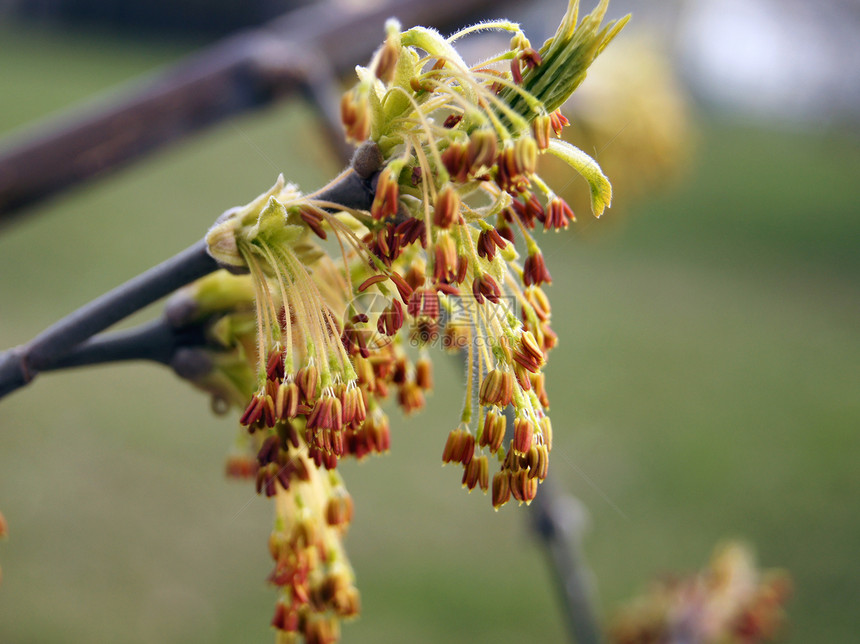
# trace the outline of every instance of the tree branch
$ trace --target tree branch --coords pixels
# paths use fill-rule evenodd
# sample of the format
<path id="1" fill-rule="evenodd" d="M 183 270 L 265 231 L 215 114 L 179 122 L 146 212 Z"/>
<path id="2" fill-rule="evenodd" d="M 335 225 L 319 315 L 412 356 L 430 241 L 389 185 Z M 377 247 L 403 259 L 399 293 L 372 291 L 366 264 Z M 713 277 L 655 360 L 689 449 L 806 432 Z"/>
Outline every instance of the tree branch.
<path id="1" fill-rule="evenodd" d="M 172 258 L 145 272 L 87 304 L 42 332 L 28 344 L 0 354 L 0 398 L 32 381 L 40 371 L 49 370 L 75 347 L 94 335 L 179 288 L 218 269 L 218 263 L 208 254 L 206 243 L 201 240 Z"/>
<path id="2" fill-rule="evenodd" d="M 74 348 L 64 356 L 52 364 L 46 367 L 41 371 L 53 371 L 78 367 L 136 360 L 145 360 L 171 366 L 178 349 L 205 345 L 205 339 L 200 326 L 177 328 L 163 317 L 134 328 L 117 332 L 100 334 L 89 339 Z"/>
<path id="3" fill-rule="evenodd" d="M 539 492 L 529 507 L 530 527 L 541 543 L 557 587 L 569 633 L 576 644 L 598 644 L 603 641 L 593 602 L 593 594 L 590 582 L 590 575 L 581 552 L 582 523 L 571 509 L 565 507 L 565 501 L 578 502 L 560 494 L 553 480 L 548 478 L 540 486 Z"/>
<path id="4" fill-rule="evenodd" d="M 94 177 L 112 172 L 145 154 L 233 116 L 281 99 L 303 88 L 312 95 L 320 90 L 316 74 L 334 76 L 351 71 L 356 62 L 365 60 L 384 36 L 382 23 L 394 13 L 406 24 L 425 24 L 443 28 L 468 22 L 468 17 L 489 4 L 487 0 L 405 0 L 369 3 L 346 3 L 330 0 L 309 4 L 259 28 L 232 36 L 141 82 L 103 104 L 93 105 L 81 115 L 69 116 L 41 125 L 36 134 L 20 143 L 0 150 L 0 227 L 25 208 Z M 337 108 L 339 96 L 332 102 L 325 96 L 326 110 Z"/>

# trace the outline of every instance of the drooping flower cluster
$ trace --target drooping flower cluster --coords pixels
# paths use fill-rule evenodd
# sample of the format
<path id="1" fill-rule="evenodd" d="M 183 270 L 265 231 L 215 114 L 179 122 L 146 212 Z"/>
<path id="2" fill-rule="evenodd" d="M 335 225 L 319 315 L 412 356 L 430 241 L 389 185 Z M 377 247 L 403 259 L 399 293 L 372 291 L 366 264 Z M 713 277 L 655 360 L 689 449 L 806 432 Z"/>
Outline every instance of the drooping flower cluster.
<path id="1" fill-rule="evenodd" d="M 246 325 L 227 343 L 255 364 L 256 376 L 233 387 L 248 390 L 241 421 L 256 458 L 233 457 L 230 472 L 255 477 L 258 491 L 276 499 L 278 519 L 271 549 L 277 565 L 270 579 L 282 590 L 273 624 L 285 639 L 301 633 L 310 642 L 336 640 L 336 618 L 355 615 L 359 602 L 340 540 L 353 509 L 335 469 L 340 458 L 388 451 L 390 426 L 380 404 L 392 393 L 407 413 L 421 408 L 433 381 L 429 353 L 435 344 L 462 353 L 468 380 L 460 421 L 445 442 L 442 461 L 463 466 L 462 485 L 489 492 L 497 510 L 511 498 L 530 503 L 547 473 L 552 434 L 542 367 L 557 338 L 550 327 L 550 304 L 542 286 L 553 281 L 534 235 L 536 227 L 555 231 L 566 228 L 574 212 L 537 174 L 538 157 L 548 152 L 567 162 L 589 182 L 593 214 L 599 216 L 611 200 L 611 187 L 594 160 L 557 137 L 567 122 L 557 109 L 583 79 L 588 66 L 627 19 L 600 28 L 608 2 L 604 1 L 579 23 L 574 0 L 555 36 L 536 51 L 516 24 L 505 21 L 481 23 L 446 38 L 422 26 L 403 31 L 393 19 L 386 24 L 387 38 L 367 68 L 358 67 L 358 84 L 344 94 L 340 110 L 347 137 L 360 145 L 350 168 L 325 189 L 307 196 L 282 180 L 249 205 L 226 212 L 206 236 L 211 254 L 253 291 L 254 341 Z M 487 28 L 511 33 L 510 49 L 470 67 L 453 47 L 459 38 Z M 217 396 L 234 401 L 216 386 Z"/>

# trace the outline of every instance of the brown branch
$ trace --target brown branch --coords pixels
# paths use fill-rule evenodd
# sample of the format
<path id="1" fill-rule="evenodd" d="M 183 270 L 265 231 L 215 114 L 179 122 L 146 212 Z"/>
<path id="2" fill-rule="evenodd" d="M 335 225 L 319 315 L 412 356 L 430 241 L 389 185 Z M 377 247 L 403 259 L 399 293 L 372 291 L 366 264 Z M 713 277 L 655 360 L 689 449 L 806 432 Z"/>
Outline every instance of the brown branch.
<path id="1" fill-rule="evenodd" d="M 236 35 L 146 81 L 105 106 L 94 108 L 83 117 L 46 124 L 39 135 L 16 147 L 0 152 L 0 224 L 10 220 L 13 213 L 88 179 L 114 171 L 141 156 L 231 116 L 259 107 L 303 88 L 313 96 L 321 91 L 313 79 L 320 71 L 330 77 L 348 72 L 357 62 L 365 62 L 376 45 L 384 38 L 383 21 L 394 13 L 406 24 L 432 24 L 441 27 L 463 19 L 489 2 L 485 0 L 406 0 L 368 7 L 331 0 L 316 3 L 275 20 L 262 28 Z"/>

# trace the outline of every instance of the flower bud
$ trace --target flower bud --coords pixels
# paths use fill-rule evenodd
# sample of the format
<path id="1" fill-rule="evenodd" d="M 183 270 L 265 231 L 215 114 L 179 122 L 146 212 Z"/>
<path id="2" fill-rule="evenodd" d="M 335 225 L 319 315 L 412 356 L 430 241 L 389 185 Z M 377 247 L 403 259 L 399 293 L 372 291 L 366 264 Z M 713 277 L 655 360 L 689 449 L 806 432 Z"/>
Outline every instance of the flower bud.
<path id="1" fill-rule="evenodd" d="M 377 323 L 377 328 L 380 333 L 389 336 L 394 336 L 402 326 L 403 322 L 403 313 L 402 306 L 399 300 L 392 300 L 391 304 L 380 314 Z"/>
<path id="2" fill-rule="evenodd" d="M 558 138 L 561 138 L 562 134 L 562 128 L 570 124 L 569 120 L 564 116 L 560 109 L 557 109 L 552 112 L 550 116 L 552 129 Z"/>
<path id="3" fill-rule="evenodd" d="M 545 362 L 545 356 L 533 334 L 529 330 L 524 330 L 521 336 L 519 346 L 514 352 L 513 358 L 520 366 L 535 374 Z M 531 387 L 523 387 L 527 389 Z"/>
<path id="4" fill-rule="evenodd" d="M 538 285 L 552 282 L 552 278 L 545 264 L 543 256 L 541 252 L 537 251 L 529 254 L 524 264 L 523 273 L 523 282 L 525 286 Z"/>
<path id="5" fill-rule="evenodd" d="M 534 431 L 534 425 L 532 421 L 526 418 L 516 417 L 514 424 L 514 438 L 512 444 L 513 449 L 520 454 L 526 454 L 532 446 Z"/>
<path id="6" fill-rule="evenodd" d="M 458 258 L 456 250 L 456 243 L 449 233 L 445 232 L 440 232 L 436 239 L 434 254 L 434 260 L 433 273 L 434 281 L 438 282 L 449 283 L 455 281 L 457 277 L 458 262 Z"/>
<path id="7" fill-rule="evenodd" d="M 319 382 L 319 373 L 315 365 L 311 363 L 299 369 L 296 375 L 295 381 L 301 393 L 303 398 L 308 405 L 313 404 L 317 397 L 317 389 Z"/>
<path id="8" fill-rule="evenodd" d="M 431 361 L 426 356 L 422 356 L 416 363 L 416 383 L 423 391 L 429 391 L 433 389 L 433 366 Z"/>
<path id="9" fill-rule="evenodd" d="M 503 249 L 507 243 L 505 240 L 495 228 L 489 228 L 481 231 L 478 238 L 477 245 L 477 251 L 479 256 L 484 257 L 490 262 L 494 259 L 497 249 Z"/>
<path id="10" fill-rule="evenodd" d="M 540 114 L 532 122 L 532 129 L 535 141 L 539 150 L 543 151 L 548 148 L 551 134 L 551 120 L 549 116 L 545 114 Z"/>
<path id="11" fill-rule="evenodd" d="M 399 200 L 398 172 L 389 165 L 380 173 L 376 189 L 376 193 L 371 208 L 371 213 L 374 219 L 379 220 L 398 214 Z"/>
<path id="12" fill-rule="evenodd" d="M 541 444 L 539 445 L 532 445 L 527 454 L 528 470 L 528 474 L 529 478 L 536 478 L 542 481 L 547 477 L 549 459 L 548 450 L 546 445 Z"/>
<path id="13" fill-rule="evenodd" d="M 487 446 L 491 453 L 495 454 L 500 449 L 504 439 L 506 431 L 507 420 L 504 415 L 491 410 L 486 415 L 484 424 L 479 443 L 481 447 Z"/>
<path id="14" fill-rule="evenodd" d="M 452 180 L 458 183 L 464 183 L 468 181 L 469 166 L 468 153 L 467 147 L 461 143 L 455 142 L 451 142 L 441 155 L 441 160 Z"/>
<path id="15" fill-rule="evenodd" d="M 434 212 L 434 224 L 441 228 L 448 228 L 460 219 L 460 199 L 458 193 L 451 184 L 447 184 L 439 192 L 436 200 Z"/>
<path id="16" fill-rule="evenodd" d="M 326 521 L 329 526 L 345 526 L 349 524 L 353 518 L 354 508 L 353 502 L 351 496 L 344 491 L 334 495 L 328 500 L 325 513 Z"/>
<path id="17" fill-rule="evenodd" d="M 552 450 L 552 441 L 553 437 L 552 428 L 549 416 L 542 416 L 538 422 L 543 440 L 543 442 L 547 447 L 548 452 Z"/>
<path id="18" fill-rule="evenodd" d="M 472 291 L 475 298 L 479 304 L 483 304 L 485 299 L 497 305 L 501 296 L 501 292 L 497 283 L 493 277 L 486 273 L 482 273 L 473 279 Z"/>
<path id="19" fill-rule="evenodd" d="M 546 217 L 544 222 L 545 230 L 558 230 L 562 228 L 567 229 L 570 221 L 576 221 L 575 216 L 569 205 L 561 198 L 556 196 L 551 199 L 547 209 Z"/>
<path id="20" fill-rule="evenodd" d="M 388 37 L 379 52 L 376 62 L 375 70 L 375 76 L 387 84 L 391 83 L 394 77 L 400 53 L 399 34 L 392 34 L 396 37 Z"/>
<path id="21" fill-rule="evenodd" d="M 470 491 L 480 484 L 482 490 L 486 491 L 488 486 L 488 461 L 486 455 L 478 457 L 472 458 L 468 464 L 464 466 L 464 471 L 462 479 L 462 485 Z"/>
<path id="22" fill-rule="evenodd" d="M 466 430 L 461 428 L 457 428 L 449 433 L 443 453 L 442 459 L 444 464 L 452 462 L 458 462 L 467 465 L 471 462 L 474 454 L 475 442 L 474 436 Z"/>
<path id="23" fill-rule="evenodd" d="M 515 164 L 519 174 L 528 175 L 534 174 L 537 164 L 538 146 L 536 142 L 533 138 L 526 136 L 522 136 L 514 143 L 515 159 Z"/>
<path id="24" fill-rule="evenodd" d="M 485 376 L 482 382 L 479 393 L 479 400 L 482 405 L 493 405 L 503 408 L 510 404 L 513 398 L 514 376 L 510 371 L 503 371 L 496 369 L 492 369 Z"/>
<path id="25" fill-rule="evenodd" d="M 492 506 L 497 510 L 502 506 L 507 503 L 511 496 L 510 473 L 504 470 L 494 474 L 492 489 Z"/>
<path id="26" fill-rule="evenodd" d="M 369 98 L 366 92 L 357 87 L 349 90 L 343 96 L 341 102 L 341 119 L 345 129 L 347 139 L 356 143 L 360 143 L 367 139 L 370 133 L 370 124 L 371 116 Z"/>
<path id="27" fill-rule="evenodd" d="M 467 155 L 469 168 L 472 173 L 477 174 L 481 169 L 493 167 L 497 154 L 497 134 L 491 129 L 477 129 L 470 136 Z"/>

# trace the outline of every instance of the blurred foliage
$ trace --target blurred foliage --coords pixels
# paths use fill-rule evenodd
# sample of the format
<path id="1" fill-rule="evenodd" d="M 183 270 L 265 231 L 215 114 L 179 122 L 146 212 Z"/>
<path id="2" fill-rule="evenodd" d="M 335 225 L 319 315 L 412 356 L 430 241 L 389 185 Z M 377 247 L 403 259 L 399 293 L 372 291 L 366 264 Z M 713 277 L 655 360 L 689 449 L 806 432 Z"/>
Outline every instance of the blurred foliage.
<path id="1" fill-rule="evenodd" d="M 623 215 L 638 201 L 677 184 L 684 177 L 693 157 L 697 137 L 689 99 L 675 74 L 671 61 L 654 38 L 640 31 L 618 39 L 595 61 L 586 81 L 562 109 L 572 123 L 564 132 L 563 137 L 597 159 L 613 186 L 613 220 Z M 559 194 L 569 202 L 578 216 L 579 227 L 591 223 L 588 195 L 580 181 L 559 164 L 553 164 L 554 174 L 548 179 L 552 182 L 567 180 L 567 187 Z"/>
<path id="2" fill-rule="evenodd" d="M 609 628 L 610 640 L 616 644 L 650 644 L 690 642 L 705 644 L 751 644 L 778 640 L 785 623 L 784 605 L 791 592 L 791 579 L 784 571 L 776 570 L 759 571 L 751 549 L 740 542 L 729 542 L 717 548 L 708 566 L 697 574 L 687 577 L 670 576 L 652 583 L 648 591 L 624 605 L 612 621 Z"/>
<path id="3" fill-rule="evenodd" d="M 699 143 L 699 160 L 676 191 L 639 203 L 609 235 L 561 235 L 546 239 L 545 257 L 563 297 L 554 299 L 554 320 L 561 342 L 549 365 L 557 457 L 550 474 L 587 504 L 593 519 L 586 545 L 606 613 L 657 573 L 694 568 L 718 538 L 738 534 L 755 544 L 764 565 L 788 568 L 797 587 L 786 642 L 851 641 L 855 636 L 854 599 L 860 592 L 860 518 L 851 510 L 860 490 L 854 457 L 860 449 L 860 375 L 858 224 L 860 149 L 847 137 L 764 129 L 709 117 Z M 0 404 L 0 505 L 9 523 L 9 539 L 1 543 L 0 641 L 224 642 L 269 640 L 270 592 L 265 586 L 270 507 L 246 488 L 223 480 L 223 458 L 234 436 L 235 420 L 212 417 L 207 400 L 156 365 L 127 365 L 46 376 Z M 407 423 L 393 414 L 391 456 L 343 468 L 356 503 L 356 516 L 347 542 L 363 594 L 363 618 L 345 628 L 347 642 L 563 641 L 564 633 L 541 554 L 527 538 L 522 513 L 511 507 L 497 513 L 455 488 L 458 471 L 438 468 L 438 444 L 455 420 L 449 400 L 463 390 L 458 367 L 439 368 L 427 411 Z M 306 189 L 317 186 L 339 169 L 305 107 L 293 104 L 240 119 L 44 205 L 0 236 L 0 346 L 22 343 L 62 315 L 197 240 L 220 212 L 269 186 L 279 170 Z M 12 128 L 171 59 L 181 48 L 149 48 L 133 41 L 28 31 L 8 26 L 0 29 L 0 132 Z M 612 209 L 588 233 L 611 226 Z"/>
<path id="4" fill-rule="evenodd" d="M 247 0 L 240 2 L 233 0 L 7 0 L 5 9 L 11 13 L 32 20 L 37 19 L 43 24 L 62 24 L 98 26 L 122 30 L 130 33 L 160 35 L 167 33 L 182 34 L 185 38 L 190 34 L 202 36 L 225 35 L 240 29 L 255 26 L 288 11 L 309 3 L 309 0 Z"/>

